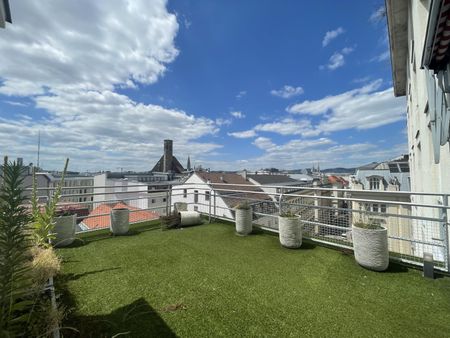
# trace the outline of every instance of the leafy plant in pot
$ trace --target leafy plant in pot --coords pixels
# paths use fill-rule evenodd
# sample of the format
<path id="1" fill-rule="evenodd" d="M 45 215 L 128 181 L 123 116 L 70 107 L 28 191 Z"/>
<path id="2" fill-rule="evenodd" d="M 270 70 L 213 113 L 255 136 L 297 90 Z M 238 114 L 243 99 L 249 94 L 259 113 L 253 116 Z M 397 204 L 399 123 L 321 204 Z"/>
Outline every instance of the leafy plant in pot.
<path id="1" fill-rule="evenodd" d="M 69 161 L 67 158 L 65 164 L 62 174 L 61 179 L 50 201 L 42 209 L 39 205 L 39 198 L 37 194 L 36 174 L 33 170 L 32 208 L 34 234 L 36 242 L 39 246 L 45 247 L 50 245 L 50 243 L 60 247 L 70 245 L 75 240 L 76 220 L 76 215 L 67 215 L 57 216 L 57 203 L 59 202 Z"/>
<path id="2" fill-rule="evenodd" d="M 236 232 L 238 235 L 245 236 L 251 233 L 252 231 L 252 210 L 250 205 L 246 202 L 242 202 L 235 206 L 235 226 Z"/>
<path id="3" fill-rule="evenodd" d="M 294 249 L 301 247 L 302 243 L 302 228 L 299 216 L 291 211 L 287 211 L 280 214 L 278 218 L 279 228 L 279 238 L 280 244 L 284 247 Z"/>
<path id="4" fill-rule="evenodd" d="M 388 236 L 387 229 L 379 224 L 368 219 L 366 215 L 360 217 L 360 220 L 352 225 L 352 235 L 355 259 L 357 263 L 365 268 L 376 271 L 383 271 L 387 269 L 389 264 Z"/>

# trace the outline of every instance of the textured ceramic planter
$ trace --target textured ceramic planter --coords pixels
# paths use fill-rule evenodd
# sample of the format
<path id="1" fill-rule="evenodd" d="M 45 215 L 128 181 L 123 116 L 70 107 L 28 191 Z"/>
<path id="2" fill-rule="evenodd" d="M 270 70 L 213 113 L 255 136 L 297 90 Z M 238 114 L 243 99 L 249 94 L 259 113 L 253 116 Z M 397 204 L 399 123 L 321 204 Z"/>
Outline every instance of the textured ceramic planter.
<path id="1" fill-rule="evenodd" d="M 185 226 L 189 226 L 201 224 L 201 220 L 200 213 L 195 211 L 181 211 L 179 212 L 180 220 L 180 224 L 182 227 Z"/>
<path id="2" fill-rule="evenodd" d="M 236 233 L 239 235 L 244 236 L 250 234 L 252 231 L 252 210 L 250 209 L 237 209 L 239 208 L 235 209 L 235 221 Z"/>
<path id="3" fill-rule="evenodd" d="M 111 222 L 110 229 L 114 236 L 115 235 L 122 235 L 126 234 L 129 230 L 129 210 L 126 208 L 119 208 L 115 209 L 112 209 L 111 214 Z"/>
<path id="4" fill-rule="evenodd" d="M 69 215 L 67 216 L 62 216 L 54 218 L 55 224 L 53 231 L 55 238 L 51 241 L 55 247 L 64 247 L 72 244 L 75 239 L 76 221 L 76 215 Z"/>
<path id="5" fill-rule="evenodd" d="M 359 265 L 371 270 L 380 271 L 386 270 L 389 264 L 388 237 L 387 230 L 386 228 L 376 229 L 368 229 L 352 226 L 352 235 L 355 259 Z"/>
<path id="6" fill-rule="evenodd" d="M 284 247 L 294 249 L 299 248 L 302 244 L 302 228 L 299 217 L 286 217 L 278 216 L 279 228 L 279 238 L 280 244 Z"/>

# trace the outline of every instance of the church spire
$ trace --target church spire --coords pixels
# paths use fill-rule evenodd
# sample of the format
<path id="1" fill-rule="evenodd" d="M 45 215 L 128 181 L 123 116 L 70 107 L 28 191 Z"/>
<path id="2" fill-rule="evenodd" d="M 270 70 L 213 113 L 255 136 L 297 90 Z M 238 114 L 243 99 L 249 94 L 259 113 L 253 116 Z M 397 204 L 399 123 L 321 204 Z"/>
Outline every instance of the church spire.
<path id="1" fill-rule="evenodd" d="M 187 171 L 191 171 L 191 167 L 190 156 L 188 156 L 186 169 Z"/>

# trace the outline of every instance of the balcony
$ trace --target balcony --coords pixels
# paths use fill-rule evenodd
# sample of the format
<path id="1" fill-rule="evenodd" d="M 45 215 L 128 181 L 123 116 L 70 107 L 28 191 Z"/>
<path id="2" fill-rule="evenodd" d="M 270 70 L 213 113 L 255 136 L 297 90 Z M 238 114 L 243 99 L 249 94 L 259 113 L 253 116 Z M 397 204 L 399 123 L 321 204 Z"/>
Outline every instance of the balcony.
<path id="1" fill-rule="evenodd" d="M 111 336 L 127 332 L 131 337 L 166 336 L 200 337 L 205 336 L 396 336 L 442 336 L 448 329 L 450 282 L 448 277 L 429 280 L 422 277 L 423 255 L 428 252 L 433 255 L 435 272 L 441 277 L 448 275 L 448 233 L 446 195 L 370 191 L 371 199 L 364 198 L 364 191 L 305 186 L 293 187 L 271 187 L 270 191 L 223 183 L 219 185 L 174 186 L 170 189 L 148 191 L 114 191 L 94 186 L 89 193 L 63 195 L 61 208 L 78 213 L 78 240 L 70 247 L 58 250 L 63 259 L 63 273 L 55 280 L 64 305 L 73 310 L 63 325 L 76 328 L 80 333 L 62 329 L 65 336 L 88 337 Z M 382 274 L 366 270 L 356 264 L 353 256 L 351 225 L 362 217 L 377 220 L 389 229 L 390 268 Z M 299 250 L 284 249 L 279 245 L 277 215 L 286 209 L 300 215 L 303 228 L 304 243 Z M 175 207 L 199 211 L 203 216 L 205 224 L 194 227 L 163 231 L 157 218 L 170 212 Z M 248 201 L 253 210 L 254 234 L 246 237 L 235 236 L 233 223 L 234 211 L 228 202 Z M 109 233 L 110 209 L 119 204 L 130 209 L 131 232 L 128 236 L 111 237 Z"/>
<path id="2" fill-rule="evenodd" d="M 205 337 L 226 336 L 318 336 L 341 337 L 360 336 L 398 337 L 443 336 L 448 330 L 448 300 L 450 296 L 450 279 L 442 278 L 432 281 L 423 278 L 420 271 L 392 263 L 387 272 L 379 273 L 368 271 L 357 266 L 350 251 L 338 251 L 318 246 L 309 240 L 300 250 L 281 249 L 276 236 L 262 231 L 247 237 L 235 236 L 233 224 L 218 222 L 179 230 L 161 231 L 156 224 L 134 225 L 130 236 L 112 237 L 106 232 L 95 232 L 82 235 L 78 246 L 58 250 L 64 261 L 62 275 L 58 280 L 57 288 L 62 292 L 64 305 L 75 308 L 64 325 L 78 328 L 79 334 L 63 329 L 64 336 L 91 337 L 110 336 L 126 332 L 132 337 Z"/>

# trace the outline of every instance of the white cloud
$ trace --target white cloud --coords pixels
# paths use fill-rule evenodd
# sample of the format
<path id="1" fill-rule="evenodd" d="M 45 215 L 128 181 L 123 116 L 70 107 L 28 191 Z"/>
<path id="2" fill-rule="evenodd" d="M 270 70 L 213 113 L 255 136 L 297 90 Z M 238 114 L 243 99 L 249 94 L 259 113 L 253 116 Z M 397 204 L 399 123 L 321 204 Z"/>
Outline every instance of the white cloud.
<path id="1" fill-rule="evenodd" d="M 173 43 L 179 27 L 175 15 L 167 12 L 166 1 L 162 0 L 125 2 L 120 0 L 103 1 L 49 2 L 29 1 L 18 1 L 14 5 L 14 24 L 4 31 L 0 40 L 0 54 L 2 58 L 0 65 L 0 76 L 5 80 L 0 89 L 1 93 L 9 95 L 24 95 L 41 94 L 45 87 L 64 89 L 106 89 L 111 90 L 117 85 L 131 87 L 139 83 L 148 84 L 153 83 L 166 71 L 166 64 L 173 61 L 179 52 Z M 25 70 L 23 65 L 34 65 Z"/>
<path id="2" fill-rule="evenodd" d="M 258 124 L 253 130 L 258 131 L 271 132 L 283 135 L 301 135 L 306 137 L 309 136 L 317 136 L 320 132 L 313 130 L 312 126 L 310 121 L 305 119 L 301 120 L 297 120 L 292 118 L 284 118 L 284 119 L 273 122 L 262 124 Z"/>
<path id="3" fill-rule="evenodd" d="M 232 124 L 232 120 L 231 119 L 221 118 L 216 118 L 215 123 L 219 126 L 230 126 Z"/>
<path id="4" fill-rule="evenodd" d="M 319 115 L 325 115 L 325 119 L 322 120 L 316 128 L 323 132 L 328 132 L 355 128 L 358 129 L 366 129 L 373 128 L 388 124 L 405 119 L 405 105 L 404 98 L 394 98 L 392 87 L 381 91 L 377 91 L 383 82 L 379 79 L 359 88 L 335 95 L 325 97 L 319 100 L 305 101 L 288 107 L 287 111 L 294 114 Z"/>
<path id="5" fill-rule="evenodd" d="M 328 68 L 330 70 L 334 70 L 341 67 L 345 64 L 345 56 L 343 55 L 347 55 L 354 51 L 354 47 L 345 47 L 340 51 L 335 52 L 331 57 L 330 57 L 327 65 L 320 66 L 319 68 L 322 69 Z"/>
<path id="6" fill-rule="evenodd" d="M 247 91 L 243 91 L 245 90 L 241 91 L 236 95 L 237 100 L 238 99 L 239 99 L 243 97 L 247 94 Z"/>
<path id="7" fill-rule="evenodd" d="M 272 142 L 270 138 L 264 137 L 257 137 L 252 144 L 259 148 L 267 151 L 271 151 L 272 149 L 276 147 L 276 145 Z"/>
<path id="8" fill-rule="evenodd" d="M 299 86 L 298 87 L 288 86 L 290 85 L 285 85 L 285 86 L 278 90 L 271 90 L 271 93 L 272 95 L 284 98 L 289 98 L 303 94 L 304 92 L 303 88 Z"/>
<path id="9" fill-rule="evenodd" d="M 242 119 L 245 118 L 245 114 L 241 113 L 243 112 L 237 111 L 232 111 L 234 112 L 230 112 L 230 116 L 231 115 L 236 118 L 238 119 Z"/>
<path id="10" fill-rule="evenodd" d="M 167 11 L 167 0 L 137 1 L 105 0 L 94 1 L 82 0 L 73 2 L 40 2 L 23 0 L 14 4 L 14 24 L 4 31 L 0 40 L 0 94 L 12 96 L 28 96 L 31 103 L 47 112 L 31 119 L 23 115 L 12 118 L 0 118 L 0 142 L 11 156 L 23 157 L 32 161 L 35 157 L 38 130 L 41 130 L 41 158 L 46 168 L 58 168 L 63 164 L 62 159 L 67 156 L 71 158 L 71 169 L 106 169 L 113 170 L 118 166 L 139 170 L 150 170 L 162 152 L 162 139 L 174 138 L 174 152 L 182 161 L 184 153 L 198 156 L 210 153 L 222 146 L 214 143 L 195 141 L 201 137 L 218 133 L 218 123 L 210 119 L 192 115 L 177 109 L 168 109 L 158 105 L 142 104 L 116 92 L 118 88 L 134 88 L 156 82 L 165 72 L 168 64 L 179 54 L 174 42 L 179 26 L 175 15 Z"/>
<path id="11" fill-rule="evenodd" d="M 340 35 L 344 33 L 345 31 L 342 27 L 338 27 L 337 29 L 331 31 L 327 31 L 322 41 L 322 46 L 324 47 L 328 45 L 329 43 Z"/>
<path id="12" fill-rule="evenodd" d="M 162 139 L 175 138 L 174 149 L 175 155 L 186 154 L 197 156 L 222 147 L 217 144 L 196 142 L 195 139 L 205 135 L 217 133 L 218 129 L 212 120 L 204 118 L 197 118 L 182 111 L 164 108 L 160 106 L 137 103 L 122 95 L 108 91 L 100 92 L 89 91 L 80 93 L 60 93 L 56 96 L 42 96 L 37 99 L 37 106 L 47 110 L 51 115 L 51 119 L 40 121 L 34 121 L 24 117 L 19 119 L 0 119 L 0 141 L 11 155 L 29 158 L 31 162 L 35 155 L 38 130 L 40 130 L 42 143 L 41 156 L 45 164 L 52 168 L 60 166 L 63 157 L 67 156 L 72 159 L 71 167 L 81 169 L 113 169 L 119 161 L 124 168 L 149 170 L 162 153 Z M 17 136 L 11 140 L 11 132 Z"/>
<path id="13" fill-rule="evenodd" d="M 386 9 L 385 5 L 381 5 L 381 6 L 377 8 L 374 12 L 372 12 L 370 17 L 369 20 L 371 22 L 376 23 L 382 20 L 386 15 Z"/>
<path id="14" fill-rule="evenodd" d="M 251 129 L 252 130 L 248 130 L 239 132 L 233 132 L 227 134 L 230 136 L 232 136 L 236 138 L 251 138 L 256 136 L 257 135 L 255 131 Z"/>
<path id="15" fill-rule="evenodd" d="M 377 62 L 382 62 L 390 59 L 390 52 L 391 51 L 387 50 L 386 51 L 375 57 L 370 60 L 372 62 L 376 61 Z"/>
<path id="16" fill-rule="evenodd" d="M 15 106 L 26 107 L 29 105 L 26 103 L 15 101 L 5 100 L 2 102 L 4 102 L 10 105 Z"/>

